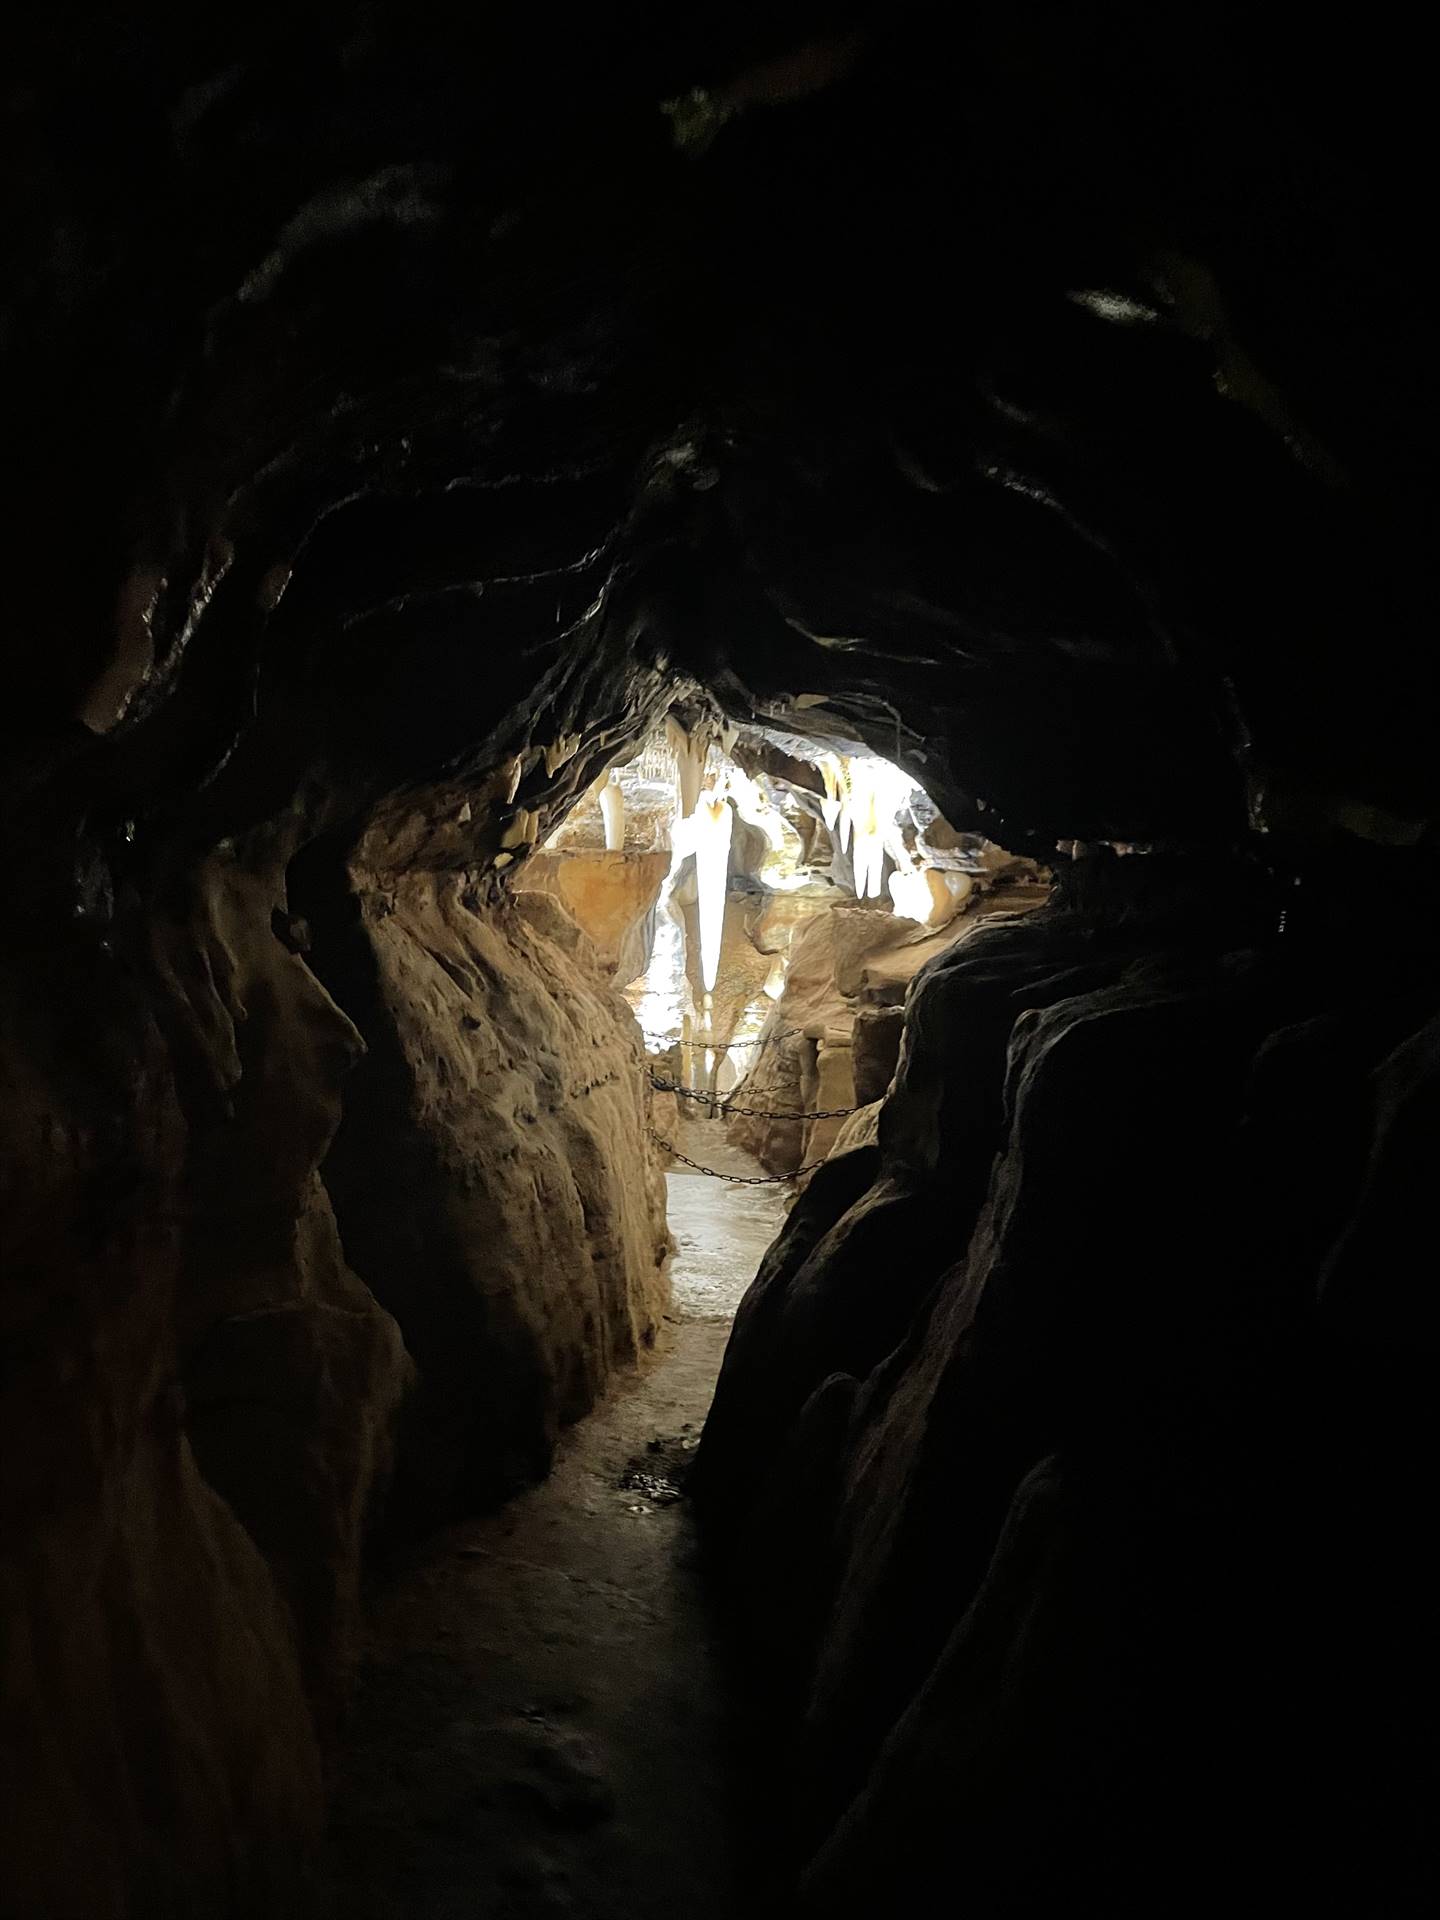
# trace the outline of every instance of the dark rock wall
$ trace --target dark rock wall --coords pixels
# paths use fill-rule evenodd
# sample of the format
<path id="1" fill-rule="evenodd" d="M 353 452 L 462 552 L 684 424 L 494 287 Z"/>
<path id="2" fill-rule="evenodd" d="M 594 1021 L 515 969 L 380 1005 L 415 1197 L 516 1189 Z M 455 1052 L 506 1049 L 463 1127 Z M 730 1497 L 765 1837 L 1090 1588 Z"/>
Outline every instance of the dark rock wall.
<path id="1" fill-rule="evenodd" d="M 360 1530 L 408 1371 L 398 1329 L 346 1266 L 318 1170 L 339 1116 L 342 1083 L 360 1044 L 353 1026 L 271 928 L 277 873 L 217 855 L 156 903 L 143 948 L 120 939 L 43 942 L 33 921 L 7 958 L 4 1188 L 7 1365 L 5 1387 L 5 1903 L 15 1914 L 310 1912 L 310 1872 L 323 1813 L 317 1731 L 332 1715 L 355 1614 Z"/>
<path id="2" fill-rule="evenodd" d="M 1434 947 L 1404 915 L 1384 959 L 1335 925 L 1268 938 L 1254 916 L 1218 913 L 1213 898 L 1187 929 L 1050 908 L 1012 925 L 983 928 L 920 975 L 912 992 L 900 1073 L 881 1117 L 879 1150 L 832 1163 L 813 1183 L 742 1306 L 695 1472 L 711 1535 L 768 1686 L 791 1720 L 790 1809 L 806 1913 L 918 1904 L 936 1876 L 954 1876 L 976 1914 L 1048 1914 L 1106 1900 L 1127 1911 L 1211 1912 L 1240 1873 L 1260 1904 L 1341 1914 L 1422 1910 L 1422 1829 L 1414 1799 L 1427 1698 L 1421 1557 L 1412 1519 L 1429 1475 L 1421 1429 L 1434 1320 L 1397 1276 L 1410 1307 L 1344 1319 L 1338 1276 L 1357 1242 L 1402 1231 L 1427 1185 L 1410 1143 L 1433 1096 Z M 797 1526 L 796 1488 L 823 1502 Z"/>
<path id="3" fill-rule="evenodd" d="M 664 1209 L 644 1129 L 644 1084 L 634 1026 L 584 939 L 551 901 L 485 908 L 461 874 L 416 872 L 398 889 L 346 891 L 334 924 L 367 945 L 367 972 L 335 966 L 354 1019 L 320 982 L 330 897 L 317 893 L 315 933 L 287 889 L 284 833 L 271 828 L 116 888 L 101 931 L 41 911 L 23 920 L 5 955 L 3 1101 L 5 1773 L 4 1911 L 33 1915 L 313 1914 L 324 1750 L 345 1695 L 364 1538 L 392 1477 L 401 1405 L 413 1394 L 398 1463 L 404 1525 L 422 1525 L 543 1473 L 555 1435 L 649 1339 L 663 1303 Z"/>

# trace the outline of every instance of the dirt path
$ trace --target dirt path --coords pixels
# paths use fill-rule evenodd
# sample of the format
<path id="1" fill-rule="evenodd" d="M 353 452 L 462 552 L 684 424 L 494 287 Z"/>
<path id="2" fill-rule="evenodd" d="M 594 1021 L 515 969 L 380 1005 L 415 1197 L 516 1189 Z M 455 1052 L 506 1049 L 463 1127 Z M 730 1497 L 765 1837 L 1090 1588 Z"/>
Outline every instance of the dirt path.
<path id="1" fill-rule="evenodd" d="M 450 1530 L 377 1602 L 336 1798 L 337 1911 L 354 1920 L 549 1920 L 730 1920 L 745 1907 L 735 1876 L 733 1766 L 726 1753 L 731 1730 L 711 1623 L 702 1598 L 689 1513 L 672 1492 L 706 1415 L 733 1310 L 784 1214 L 783 1188 L 739 1188 L 683 1171 L 669 1175 L 676 1308 L 652 1362 L 569 1435 L 551 1479 L 494 1515 Z M 717 1125 L 687 1129 L 687 1153 L 739 1172 L 739 1161 Z"/>

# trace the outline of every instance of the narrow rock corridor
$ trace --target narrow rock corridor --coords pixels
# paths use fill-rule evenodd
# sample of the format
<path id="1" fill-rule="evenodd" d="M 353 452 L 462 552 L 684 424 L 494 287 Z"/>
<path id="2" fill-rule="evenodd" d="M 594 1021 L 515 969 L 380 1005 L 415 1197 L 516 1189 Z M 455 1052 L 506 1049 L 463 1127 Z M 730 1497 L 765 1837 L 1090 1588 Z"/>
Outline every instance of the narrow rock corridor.
<path id="1" fill-rule="evenodd" d="M 707 1410 L 735 1307 L 785 1214 L 785 1186 L 738 1187 L 679 1168 L 667 1175 L 674 1302 L 652 1359 L 568 1435 L 551 1478 L 497 1512 L 446 1531 L 376 1597 L 339 1780 L 334 1828 L 337 1909 L 355 1920 L 444 1920 L 485 1914 L 499 1920 L 575 1914 L 590 1920 L 718 1920 L 738 1912 L 730 1719 L 712 1621 L 701 1589 L 692 1521 L 678 1491 Z M 713 1121 L 684 1128 L 683 1151 L 734 1174 L 763 1172 Z"/>
<path id="2" fill-rule="evenodd" d="M 1434 1195 L 1440 1170 L 1440 519 L 1430 257 L 1433 87 L 1420 17 L 1214 4 L 435 7 L 419 0 L 234 7 L 12 8 L 0 92 L 6 200 L 0 302 L 6 604 L 0 802 L 0 1920 L 1072 1920 L 1426 1920 L 1439 1910 L 1431 1509 L 1439 1473 Z"/>

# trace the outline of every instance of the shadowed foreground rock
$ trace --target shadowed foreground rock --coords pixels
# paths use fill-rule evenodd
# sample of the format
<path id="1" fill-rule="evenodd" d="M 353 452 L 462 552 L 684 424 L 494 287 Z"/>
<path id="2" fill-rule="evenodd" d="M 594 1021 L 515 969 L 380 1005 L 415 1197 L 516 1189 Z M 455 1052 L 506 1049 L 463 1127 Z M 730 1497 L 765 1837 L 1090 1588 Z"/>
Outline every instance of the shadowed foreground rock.
<path id="1" fill-rule="evenodd" d="M 1434 1001 L 1433 947 L 1402 922 L 1386 966 L 1405 987 L 1379 1006 L 1374 958 L 1330 925 L 1282 942 L 1228 948 L 1211 901 L 1187 944 L 1147 914 L 1109 925 L 1063 907 L 979 931 L 915 982 L 899 1078 L 881 1115 L 879 1163 L 860 1153 L 818 1176 L 741 1308 L 695 1471 L 711 1534 L 753 1649 L 795 1716 L 789 1782 L 808 1912 L 858 1911 L 883 1900 L 917 1901 L 960 1851 L 976 1913 L 1054 1913 L 1084 1888 L 1135 1911 L 1214 1912 L 1239 1867 L 1263 1904 L 1335 1913 L 1419 1911 L 1421 1830 L 1405 1803 L 1424 1728 L 1392 1631 L 1414 1649 L 1420 1572 L 1412 1524 L 1426 1472 L 1416 1448 L 1424 1334 L 1402 1358 L 1394 1328 L 1342 1324 L 1335 1274 L 1376 1213 L 1375 1186 L 1407 1163 L 1397 1114 L 1430 1097 L 1425 1037 L 1408 1038 Z M 1334 1684 L 1343 1648 L 1394 1674 L 1373 1691 Z M 1320 1216 L 1296 1217 L 1295 1176 L 1328 1177 Z M 971 1230 L 967 1251 L 939 1242 L 928 1224 L 940 1215 Z M 799 1485 L 824 1508 L 797 1528 L 788 1500 Z"/>

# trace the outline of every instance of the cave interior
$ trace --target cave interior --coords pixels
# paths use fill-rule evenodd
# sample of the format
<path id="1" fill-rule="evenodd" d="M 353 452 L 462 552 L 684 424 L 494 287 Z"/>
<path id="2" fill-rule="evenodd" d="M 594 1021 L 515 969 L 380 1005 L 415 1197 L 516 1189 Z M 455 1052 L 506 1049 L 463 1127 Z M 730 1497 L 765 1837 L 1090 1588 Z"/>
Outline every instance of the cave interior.
<path id="1" fill-rule="evenodd" d="M 977 1920 L 1072 1913 L 1405 1915 L 1433 1911 L 1432 1383 L 1436 1336 L 1429 1205 L 1440 1116 L 1432 331 L 1424 285 L 1425 78 L 1407 29 L 1236 5 L 832 6 L 450 10 L 423 0 L 336 0 L 306 10 L 55 7 L 11 26 L 5 86 L 8 269 L 0 308 L 10 547 L 0 826 L 11 893 L 0 965 L 0 1252 L 4 1304 L 0 1910 L 8 1920 L 494 1915 L 926 1912 L 933 1897 Z M 336 1868 L 332 1823 L 373 1604 L 451 1528 L 501 1522 L 674 1346 L 666 1178 L 697 1139 L 784 1195 L 732 1327 L 705 1334 L 720 1376 L 673 1525 L 690 1541 L 741 1733 L 727 1735 L 743 1872 L 724 1895 L 637 1872 L 441 1896 L 416 1849 L 404 1901 Z M 559 1827 L 617 1824 L 608 1800 L 571 1797 Z M 658 827 L 641 791 L 693 781 Z"/>

